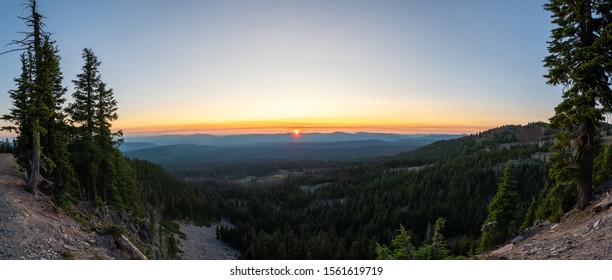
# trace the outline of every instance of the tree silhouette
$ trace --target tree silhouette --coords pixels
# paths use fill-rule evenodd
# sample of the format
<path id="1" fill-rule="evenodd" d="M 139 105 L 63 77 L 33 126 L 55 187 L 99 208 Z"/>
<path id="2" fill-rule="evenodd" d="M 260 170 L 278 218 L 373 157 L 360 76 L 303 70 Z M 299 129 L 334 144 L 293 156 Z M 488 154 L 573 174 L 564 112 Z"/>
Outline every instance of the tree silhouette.
<path id="1" fill-rule="evenodd" d="M 24 33 L 25 39 L 12 41 L 19 47 L 7 52 L 24 50 L 25 54 L 21 55 L 22 71 L 20 78 L 16 79 L 17 89 L 10 92 L 14 107 L 8 115 L 4 115 L 3 119 L 14 124 L 14 126 L 2 128 L 15 131 L 19 133 L 17 145 L 17 151 L 22 153 L 18 157 L 20 164 L 25 167 L 28 172 L 28 181 L 24 189 L 35 193 L 42 180 L 51 183 L 42 176 L 41 169 L 50 169 L 49 161 L 44 159 L 42 139 L 49 131 L 48 123 L 55 117 L 56 99 L 57 95 L 55 93 L 59 71 L 55 49 L 49 38 L 49 34 L 43 31 L 44 25 L 42 21 L 44 17 L 39 13 L 36 0 L 30 0 L 27 6 L 31 12 L 28 17 L 20 17 L 32 30 Z"/>
<path id="2" fill-rule="evenodd" d="M 555 136 L 557 141 L 553 148 L 555 154 L 552 158 L 551 176 L 559 184 L 566 186 L 577 185 L 577 207 L 581 209 L 586 207 L 592 198 L 593 178 L 593 162 L 597 145 L 596 138 L 600 121 L 604 119 L 604 113 L 612 111 L 612 91 L 610 86 L 612 67 L 612 2 L 596 0 L 551 0 L 544 8 L 552 13 L 552 23 L 558 25 L 552 31 L 551 39 L 548 43 L 549 56 L 544 59 L 544 64 L 548 69 L 547 84 L 563 86 L 563 100 L 555 109 L 555 115 L 550 119 L 552 126 L 560 130 Z"/>
<path id="3" fill-rule="evenodd" d="M 117 104 L 111 89 L 107 89 L 106 84 L 102 81 L 98 68 L 101 64 L 91 49 L 84 49 L 82 56 L 85 62 L 81 72 L 73 82 L 76 90 L 73 94 L 74 102 L 69 105 L 67 109 L 70 115 L 72 122 L 76 127 L 76 139 L 74 144 L 77 152 L 74 158 L 75 165 L 79 173 L 80 181 L 87 186 L 91 199 L 100 196 L 107 201 L 111 195 L 118 200 L 118 190 L 114 189 L 117 172 L 116 160 L 118 156 L 113 140 L 114 135 L 111 131 L 111 121 L 117 120 Z"/>
<path id="4" fill-rule="evenodd" d="M 499 185 L 496 193 L 489 207 L 488 215 L 483 226 L 479 250 L 485 251 L 502 244 L 510 237 L 515 227 L 514 223 L 517 215 L 517 206 L 518 202 L 517 185 L 516 177 L 514 172 L 512 162 L 509 161 L 504 169 L 503 176 Z"/>

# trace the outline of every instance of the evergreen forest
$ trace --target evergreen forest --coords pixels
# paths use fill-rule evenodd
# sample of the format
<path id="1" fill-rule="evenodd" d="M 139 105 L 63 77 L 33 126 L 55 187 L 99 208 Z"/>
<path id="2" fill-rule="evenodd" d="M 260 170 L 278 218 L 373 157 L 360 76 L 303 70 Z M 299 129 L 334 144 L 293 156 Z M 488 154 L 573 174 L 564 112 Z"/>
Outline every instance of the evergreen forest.
<path id="1" fill-rule="evenodd" d="M 32 193 L 51 197 L 63 212 L 76 215 L 75 208 L 83 202 L 99 207 L 110 207 L 138 219 L 150 220 L 164 250 L 158 258 L 179 258 L 177 220 L 216 228 L 217 238 L 240 251 L 243 259 L 464 259 L 497 248 L 537 221 L 558 221 L 572 208 L 583 209 L 590 203 L 594 194 L 612 178 L 612 149 L 607 141 L 611 126 L 603 122 L 604 115 L 612 112 L 612 93 L 610 89 L 612 5 L 607 1 L 550 1 L 544 8 L 553 14 L 554 29 L 549 44 L 550 55 L 544 59 L 549 84 L 564 87 L 563 100 L 548 123 L 538 122 L 522 125 L 509 125 L 454 139 L 444 140 L 393 156 L 356 162 L 275 162 L 257 165 L 243 163 L 247 170 L 223 163 L 215 169 L 240 177 L 268 175 L 282 167 L 289 169 L 288 175 L 272 183 L 245 184 L 219 176 L 208 177 L 213 171 L 204 172 L 190 166 L 170 172 L 155 163 L 126 156 L 118 149 L 123 142 L 123 132 L 113 130 L 112 123 L 119 118 L 119 105 L 111 85 L 105 83 L 100 68 L 102 61 L 91 48 L 83 48 L 81 72 L 66 86 L 58 53 L 61 42 L 54 42 L 52 32 L 47 31 L 35 0 L 29 0 L 26 9 L 24 38 L 13 41 L 14 51 L 20 52 L 21 72 L 14 80 L 14 89 L 9 92 L 13 107 L 1 117 L 9 124 L 1 129 L 15 133 L 16 139 L 0 141 L 0 153 L 12 152 L 29 179 L 24 189 Z"/>

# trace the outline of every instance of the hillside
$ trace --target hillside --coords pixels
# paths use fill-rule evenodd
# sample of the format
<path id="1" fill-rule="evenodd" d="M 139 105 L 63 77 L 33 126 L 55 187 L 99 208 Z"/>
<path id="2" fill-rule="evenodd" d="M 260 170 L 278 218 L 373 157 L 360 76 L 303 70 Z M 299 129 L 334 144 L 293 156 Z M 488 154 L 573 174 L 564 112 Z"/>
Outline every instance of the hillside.
<path id="1" fill-rule="evenodd" d="M 611 190 L 601 191 L 596 201 L 585 211 L 568 213 L 560 224 L 541 222 L 526 231 L 512 243 L 486 255 L 474 256 L 489 203 L 495 193 L 503 166 L 511 161 L 517 176 L 519 201 L 515 224 L 520 224 L 528 211 L 529 201 L 540 194 L 548 183 L 547 159 L 534 156 L 548 151 L 547 132 L 541 123 L 528 126 L 507 126 L 460 138 L 436 142 L 412 151 L 374 162 L 334 166 L 321 165 L 312 169 L 289 170 L 287 175 L 273 184 L 264 180 L 265 175 L 251 176 L 249 186 L 258 181 L 259 187 L 238 186 L 221 177 L 200 182 L 185 182 L 156 165 L 140 159 L 127 161 L 136 173 L 146 215 L 140 217 L 88 202 L 75 202 L 69 211 L 60 210 L 44 195 L 33 196 L 20 188 L 25 179 L 10 155 L 0 155 L 0 259 L 125 259 L 146 258 L 229 259 L 237 257 L 249 259 L 376 259 L 376 244 L 389 244 L 401 225 L 411 232 L 413 245 L 423 248 L 429 244 L 433 222 L 440 218 L 447 220 L 443 233 L 453 257 L 461 256 L 488 259 L 611 259 Z M 177 222 L 190 220 L 204 227 Z M 332 147 L 347 143 L 323 143 Z M 260 164 L 254 164 L 253 168 L 267 168 Z M 116 224 L 126 228 L 117 232 Z"/>
<path id="2" fill-rule="evenodd" d="M 510 243 L 494 251 L 479 257 L 483 259 L 510 259 L 527 260 L 534 259 L 538 260 L 563 259 L 608 260 L 612 259 L 612 187 L 597 198 L 589 207 L 582 211 L 573 211 L 566 214 L 561 223 L 540 222 L 519 235 Z"/>
<path id="3" fill-rule="evenodd" d="M 105 206 L 96 206 L 86 202 L 77 202 L 68 213 L 58 208 L 50 198 L 43 194 L 33 195 L 21 189 L 26 180 L 11 154 L 0 154 L 0 260 L 38 260 L 77 259 L 82 260 L 167 258 L 166 243 L 159 244 L 156 236 L 162 229 L 156 226 L 155 232 L 150 228 L 152 224 L 145 219 L 139 219 L 127 213 Z M 174 237 L 182 253 L 172 258 L 193 259 L 234 259 L 238 253 L 222 242 L 215 239 L 215 227 L 202 227 L 181 223 L 181 231 L 175 233 L 183 238 Z M 164 240 L 173 233 L 164 228 Z"/>
<path id="4" fill-rule="evenodd" d="M 410 143 L 390 143 L 379 140 L 320 143 L 284 143 L 262 144 L 247 146 L 227 146 L 219 147 L 188 144 L 182 145 L 170 145 L 125 152 L 128 157 L 144 159 L 160 164 L 165 167 L 175 168 L 179 167 L 191 167 L 209 163 L 242 162 L 262 163 L 284 161 L 348 161 L 381 156 L 387 156 L 414 149 L 420 146 Z"/>
<path id="5" fill-rule="evenodd" d="M 51 259 L 141 259 L 146 258 L 131 242 L 136 238 L 128 233 L 113 235 L 110 231 L 105 231 L 103 227 L 111 222 L 116 223 L 120 220 L 126 221 L 127 217 L 121 218 L 111 211 L 97 211 L 90 213 L 85 205 L 80 209 L 75 209 L 73 216 L 69 216 L 57 208 L 49 198 L 43 195 L 33 195 L 24 191 L 21 187 L 25 182 L 25 177 L 20 171 L 11 154 L 0 154 L 0 259 L 28 260 Z M 82 214 L 79 219 L 74 218 L 80 216 L 76 213 Z M 99 230 L 92 231 L 92 227 Z"/>
<path id="6" fill-rule="evenodd" d="M 157 142 L 140 142 L 133 144 L 126 142 L 129 146 L 122 150 L 125 155 L 132 158 L 143 159 L 154 162 L 174 171 L 181 169 L 201 170 L 205 166 L 217 166 L 229 163 L 234 164 L 257 164 L 280 163 L 313 161 L 318 162 L 333 161 L 337 162 L 360 161 L 375 158 L 394 155 L 403 152 L 410 151 L 438 140 L 456 137 L 452 135 L 437 135 L 405 136 L 382 134 L 333 134 L 302 134 L 298 140 L 290 135 L 257 135 L 231 136 L 212 138 L 215 142 L 209 139 L 214 136 L 207 136 L 208 142 L 199 141 L 203 135 L 169 136 L 159 136 L 141 140 L 157 140 Z M 148 147 L 148 148 L 137 149 L 137 147 Z"/>
<path id="7" fill-rule="evenodd" d="M 58 211 L 50 201 L 39 196 L 34 196 L 22 190 L 20 186 L 25 183 L 25 178 L 18 170 L 11 155 L 7 154 L 0 154 L 0 259 L 60 259 L 64 255 L 72 254 L 75 258 L 82 259 L 110 258 L 110 256 L 89 242 L 95 243 L 95 236 L 82 230 L 80 225 L 72 218 Z"/>
<path id="8" fill-rule="evenodd" d="M 454 138 L 462 135 L 446 134 L 402 134 L 380 133 L 371 133 L 363 132 L 355 133 L 335 132 L 333 133 L 302 133 L 296 134 L 292 133 L 274 134 L 245 134 L 221 136 L 204 134 L 170 135 L 139 136 L 127 137 L 125 142 L 128 146 L 122 148 L 124 151 L 137 149 L 138 147 L 147 148 L 146 145 L 152 146 L 181 145 L 189 144 L 211 146 L 246 146 L 259 144 L 282 143 L 317 143 L 340 142 L 349 142 L 373 140 L 381 140 L 387 142 L 408 142 L 426 144 L 439 140 Z"/>

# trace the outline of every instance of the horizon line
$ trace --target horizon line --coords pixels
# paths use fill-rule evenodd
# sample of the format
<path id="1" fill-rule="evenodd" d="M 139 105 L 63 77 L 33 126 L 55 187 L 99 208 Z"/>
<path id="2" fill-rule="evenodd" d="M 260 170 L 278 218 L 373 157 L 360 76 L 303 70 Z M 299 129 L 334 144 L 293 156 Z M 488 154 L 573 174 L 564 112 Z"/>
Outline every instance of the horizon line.
<path id="1" fill-rule="evenodd" d="M 123 131 L 124 138 L 150 136 L 175 135 L 196 135 L 200 134 L 204 135 L 225 136 L 255 134 L 265 135 L 284 134 L 292 134 L 295 130 L 299 130 L 301 134 L 308 134 L 319 133 L 323 134 L 338 133 L 346 133 L 350 134 L 363 133 L 374 133 L 408 135 L 433 135 L 437 134 L 458 135 L 469 135 L 474 134 L 498 127 L 511 124 L 459 125 L 428 125 L 424 124 L 420 125 L 366 125 L 350 125 L 300 124 L 283 124 L 279 123 L 274 125 L 267 123 L 267 125 L 225 123 L 227 124 L 214 124 L 166 125 L 133 127 L 118 125 L 113 126 L 112 131 Z M 10 138 L 18 136 L 13 133 L 0 132 L 0 138 Z M 512 124 L 513 125 L 527 125 L 528 123 L 523 124 Z"/>
<path id="2" fill-rule="evenodd" d="M 335 134 L 339 133 L 355 135 L 358 134 L 375 134 L 398 135 L 404 136 L 429 135 L 470 135 L 470 133 L 463 133 L 459 132 L 455 133 L 448 132 L 432 133 L 427 133 L 423 132 L 419 133 L 406 133 L 384 132 L 359 131 L 355 132 L 338 131 L 328 132 L 320 132 L 316 131 L 314 132 L 299 132 L 299 135 L 327 134 Z M 255 135 L 290 135 L 297 134 L 294 132 L 264 133 L 248 133 L 226 134 L 203 133 L 199 133 L 188 133 L 182 134 L 178 133 L 160 134 L 149 134 L 131 135 L 123 138 L 138 137 L 168 136 L 194 136 L 198 135 L 213 136 L 217 136 L 221 137 L 230 136 Z"/>
<path id="3" fill-rule="evenodd" d="M 124 135 L 137 136 L 166 135 L 191 135 L 198 134 L 221 135 L 264 134 L 291 134 L 294 130 L 298 130 L 302 133 L 332 133 L 336 132 L 353 133 L 369 133 L 406 134 L 471 134 L 480 132 L 497 126 L 494 125 L 446 125 L 442 124 L 438 125 L 425 124 L 407 125 L 383 125 L 367 124 L 363 125 L 337 124 L 339 125 L 286 123 L 273 125 L 267 124 L 219 124 L 207 125 L 203 124 L 183 125 L 166 125 L 135 127 L 119 126 L 114 126 L 123 131 Z"/>

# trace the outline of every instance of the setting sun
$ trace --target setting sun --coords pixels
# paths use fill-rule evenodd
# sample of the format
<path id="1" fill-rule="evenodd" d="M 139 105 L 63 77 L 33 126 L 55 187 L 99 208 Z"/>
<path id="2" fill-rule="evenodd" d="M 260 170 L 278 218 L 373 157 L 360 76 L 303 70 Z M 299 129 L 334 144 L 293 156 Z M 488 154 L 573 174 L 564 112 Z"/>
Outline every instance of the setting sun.
<path id="1" fill-rule="evenodd" d="M 294 129 L 293 132 L 293 136 L 296 137 L 296 138 L 300 136 L 301 132 L 299 129 Z"/>

